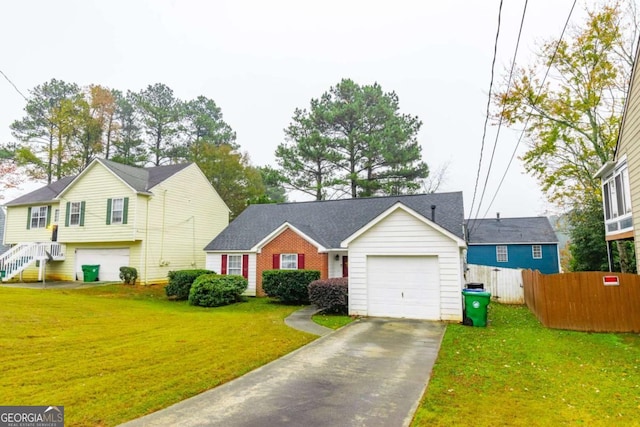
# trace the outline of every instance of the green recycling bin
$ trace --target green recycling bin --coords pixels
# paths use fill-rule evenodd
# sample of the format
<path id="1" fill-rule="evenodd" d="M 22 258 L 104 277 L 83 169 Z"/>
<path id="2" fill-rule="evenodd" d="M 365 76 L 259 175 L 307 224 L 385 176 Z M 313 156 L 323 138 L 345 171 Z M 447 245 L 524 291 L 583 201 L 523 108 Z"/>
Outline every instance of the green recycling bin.
<path id="1" fill-rule="evenodd" d="M 100 265 L 82 265 L 83 276 L 84 278 L 83 282 L 93 282 L 98 280 L 99 272 Z"/>
<path id="2" fill-rule="evenodd" d="M 490 302 L 491 293 L 478 289 L 463 289 L 462 293 L 464 302 L 464 317 L 471 320 L 473 326 L 485 327 L 487 324 L 487 308 Z"/>

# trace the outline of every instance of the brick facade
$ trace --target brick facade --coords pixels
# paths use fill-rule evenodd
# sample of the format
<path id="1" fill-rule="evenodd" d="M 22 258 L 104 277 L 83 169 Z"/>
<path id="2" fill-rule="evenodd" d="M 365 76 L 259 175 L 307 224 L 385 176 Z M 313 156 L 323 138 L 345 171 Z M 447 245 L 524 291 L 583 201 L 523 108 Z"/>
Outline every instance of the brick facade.
<path id="1" fill-rule="evenodd" d="M 270 242 L 262 248 L 261 253 L 258 253 L 256 259 L 256 295 L 261 297 L 265 295 L 262 289 L 262 271 L 273 269 L 273 254 L 305 254 L 305 270 L 320 270 L 322 279 L 328 278 L 328 253 L 318 253 L 318 249 L 293 231 L 287 228 Z"/>

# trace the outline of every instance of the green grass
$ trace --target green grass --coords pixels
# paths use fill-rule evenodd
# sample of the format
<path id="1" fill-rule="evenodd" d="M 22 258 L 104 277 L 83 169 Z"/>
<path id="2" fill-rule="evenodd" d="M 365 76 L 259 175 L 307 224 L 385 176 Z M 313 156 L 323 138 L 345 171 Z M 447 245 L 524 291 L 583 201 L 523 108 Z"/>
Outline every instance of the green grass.
<path id="1" fill-rule="evenodd" d="M 544 328 L 524 306 L 507 306 L 492 303 L 489 307 L 489 327 L 475 328 L 454 324 L 448 326 L 428 388 L 414 419 L 413 426 L 451 426 L 458 425 L 491 426 L 502 425 L 521 426 L 580 425 L 591 426 L 640 425 L 640 336 L 636 334 L 610 334 L 563 331 Z"/>
<path id="2" fill-rule="evenodd" d="M 314 336 L 284 326 L 283 319 L 300 307 L 275 304 L 265 298 L 255 299 L 225 307 L 210 309 L 189 306 L 186 302 L 168 302 L 161 287 L 133 287 L 122 285 L 112 285 L 80 290 L 36 290 L 0 288 L 0 367 L 0 405 L 65 405 L 66 425 L 115 425 L 162 408 L 228 381 L 281 356 L 313 340 Z"/>
<path id="3" fill-rule="evenodd" d="M 319 313 L 312 316 L 313 321 L 318 324 L 335 330 L 352 322 L 355 319 L 347 315 L 327 314 Z"/>

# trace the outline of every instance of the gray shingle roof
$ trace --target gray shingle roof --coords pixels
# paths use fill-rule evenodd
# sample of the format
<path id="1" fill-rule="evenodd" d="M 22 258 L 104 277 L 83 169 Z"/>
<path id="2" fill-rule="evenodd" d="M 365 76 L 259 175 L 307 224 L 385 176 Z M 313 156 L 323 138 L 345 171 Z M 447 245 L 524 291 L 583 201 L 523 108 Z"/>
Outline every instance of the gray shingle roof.
<path id="1" fill-rule="evenodd" d="M 526 243 L 557 243 L 558 239 L 547 217 L 525 217 L 521 218 L 495 218 L 487 219 L 467 220 L 469 233 L 468 243 L 471 245 L 476 244 Z"/>
<path id="2" fill-rule="evenodd" d="M 109 160 L 101 159 L 96 159 L 139 193 L 148 193 L 152 188 L 186 167 L 190 165 L 190 163 L 142 168 L 120 164 Z M 7 203 L 6 206 L 23 205 L 48 202 L 53 201 L 62 191 L 68 187 L 77 176 L 66 177 L 17 198 Z"/>
<path id="3" fill-rule="evenodd" d="M 228 250 L 249 250 L 276 229 L 286 222 L 295 227 L 326 248 L 339 248 L 342 241 L 363 227 L 380 214 L 398 202 L 402 203 L 427 218 L 431 219 L 431 206 L 435 205 L 435 222 L 463 240 L 462 228 L 464 219 L 463 200 L 461 192 L 398 196 L 291 203 L 251 205 L 214 239 L 204 248 L 209 251 Z"/>
<path id="4" fill-rule="evenodd" d="M 9 246 L 2 245 L 4 237 L 5 219 L 5 215 L 4 211 L 1 207 L 0 210 L 0 254 L 4 253 L 5 251 L 9 249 Z"/>

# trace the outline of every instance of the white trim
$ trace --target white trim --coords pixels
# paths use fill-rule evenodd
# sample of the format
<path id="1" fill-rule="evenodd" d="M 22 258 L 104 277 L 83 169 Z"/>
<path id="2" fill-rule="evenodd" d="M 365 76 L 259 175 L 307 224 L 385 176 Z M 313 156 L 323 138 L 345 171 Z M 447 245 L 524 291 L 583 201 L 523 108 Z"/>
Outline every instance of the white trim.
<path id="1" fill-rule="evenodd" d="M 558 242 L 540 242 L 532 241 L 530 242 L 507 242 L 485 243 L 468 243 L 468 246 L 483 246 L 504 245 L 557 245 L 560 243 Z"/>
<path id="2" fill-rule="evenodd" d="M 457 245 L 462 248 L 466 248 L 467 246 L 466 242 L 457 236 L 408 207 L 400 202 L 397 202 L 392 206 L 340 243 L 341 248 L 347 248 L 349 244 L 363 234 L 397 210 L 400 209 L 411 215 L 422 222 L 426 224 L 447 237 L 456 242 Z"/>
<path id="3" fill-rule="evenodd" d="M 604 176 L 608 175 L 616 166 L 617 162 L 613 161 L 606 161 L 594 175 L 594 178 L 601 178 Z"/>
<path id="4" fill-rule="evenodd" d="M 270 233 L 264 238 L 251 248 L 247 251 L 253 252 L 260 253 L 262 248 L 278 236 L 287 229 L 291 229 L 295 233 L 314 246 L 318 249 L 318 252 L 328 252 L 328 248 L 326 248 L 298 229 L 294 226 L 286 222 L 279 227 Z"/>

